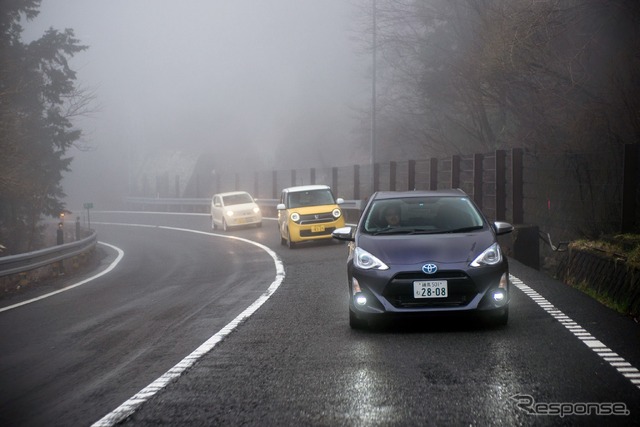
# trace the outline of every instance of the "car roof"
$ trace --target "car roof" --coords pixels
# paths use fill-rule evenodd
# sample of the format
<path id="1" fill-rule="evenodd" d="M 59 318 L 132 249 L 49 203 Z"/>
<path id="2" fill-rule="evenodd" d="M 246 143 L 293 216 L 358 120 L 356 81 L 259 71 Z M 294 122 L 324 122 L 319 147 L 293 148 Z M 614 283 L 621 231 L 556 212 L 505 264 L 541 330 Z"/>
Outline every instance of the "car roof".
<path id="1" fill-rule="evenodd" d="M 432 190 L 428 191 L 424 190 L 414 191 L 380 191 L 373 194 L 372 199 L 378 200 L 419 197 L 439 197 L 443 196 L 464 197 L 468 197 L 467 193 L 460 189 L 447 189 L 443 190 Z"/>
<path id="2" fill-rule="evenodd" d="M 244 191 L 235 191 L 231 192 L 227 192 L 214 194 L 214 198 L 216 196 L 225 196 L 243 194 L 249 194 L 248 192 Z"/>
<path id="3" fill-rule="evenodd" d="M 326 189 L 330 189 L 331 188 L 327 185 L 307 185 L 303 186 L 298 186 L 290 187 L 283 189 L 283 191 L 290 192 L 298 192 L 309 191 Z"/>

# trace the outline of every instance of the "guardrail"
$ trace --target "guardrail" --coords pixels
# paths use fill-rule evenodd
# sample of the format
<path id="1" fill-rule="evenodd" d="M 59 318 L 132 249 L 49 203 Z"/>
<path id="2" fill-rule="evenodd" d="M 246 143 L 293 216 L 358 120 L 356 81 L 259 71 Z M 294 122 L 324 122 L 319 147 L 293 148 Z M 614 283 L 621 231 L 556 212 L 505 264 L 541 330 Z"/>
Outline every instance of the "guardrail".
<path id="1" fill-rule="evenodd" d="M 151 208 L 165 211 L 192 212 L 209 213 L 211 199 L 207 198 L 156 198 L 134 197 L 128 197 L 124 199 L 127 208 L 138 209 L 145 211 Z M 364 203 L 360 200 L 346 200 L 340 205 L 346 214 L 348 220 L 354 222 L 358 219 Z M 256 199 L 256 203 L 269 215 L 277 215 L 276 207 L 278 203 L 278 199 Z"/>
<path id="2" fill-rule="evenodd" d="M 94 247 L 97 243 L 97 235 L 94 230 L 91 235 L 83 239 L 69 243 L 26 253 L 8 256 L 0 257 L 0 277 L 21 273 L 41 267 L 79 255 Z"/>

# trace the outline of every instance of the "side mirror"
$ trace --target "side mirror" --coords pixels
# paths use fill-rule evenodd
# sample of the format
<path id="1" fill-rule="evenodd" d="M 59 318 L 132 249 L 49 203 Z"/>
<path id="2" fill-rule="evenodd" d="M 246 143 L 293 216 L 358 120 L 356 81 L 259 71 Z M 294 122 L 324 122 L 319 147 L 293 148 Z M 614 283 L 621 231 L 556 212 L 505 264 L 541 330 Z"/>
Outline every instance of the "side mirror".
<path id="1" fill-rule="evenodd" d="M 501 235 L 506 234 L 512 232 L 514 228 L 512 224 L 505 222 L 500 221 L 496 221 L 495 223 L 494 221 L 494 229 L 497 235 Z"/>
<path id="2" fill-rule="evenodd" d="M 285 204 L 281 203 L 276 206 L 277 211 L 278 210 L 284 210 L 286 209 Z"/>
<path id="3" fill-rule="evenodd" d="M 354 240 L 353 228 L 349 226 L 345 227 L 343 227 L 335 229 L 332 233 L 332 237 L 338 240 L 347 241 L 354 241 L 355 239 Z"/>
<path id="4" fill-rule="evenodd" d="M 343 198 L 337 198 L 336 201 L 337 204 L 339 205 L 344 203 L 345 202 Z"/>

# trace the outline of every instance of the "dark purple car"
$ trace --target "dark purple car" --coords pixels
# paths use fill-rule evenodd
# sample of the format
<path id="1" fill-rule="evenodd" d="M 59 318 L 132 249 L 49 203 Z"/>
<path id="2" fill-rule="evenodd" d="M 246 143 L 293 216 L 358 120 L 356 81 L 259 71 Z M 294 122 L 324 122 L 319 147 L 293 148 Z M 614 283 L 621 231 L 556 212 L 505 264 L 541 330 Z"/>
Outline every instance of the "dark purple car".
<path id="1" fill-rule="evenodd" d="M 346 227 L 334 230 L 333 238 L 350 241 L 347 265 L 350 300 L 349 309 L 350 327 L 357 328 L 367 326 L 369 320 L 377 317 L 420 316 L 442 313 L 479 313 L 497 324 L 506 324 L 508 320 L 509 288 L 508 263 L 497 241 L 497 235 L 512 232 L 513 225 L 503 222 L 489 223 L 467 194 L 460 190 L 442 190 L 438 191 L 377 192 L 370 198 L 356 227 Z"/>

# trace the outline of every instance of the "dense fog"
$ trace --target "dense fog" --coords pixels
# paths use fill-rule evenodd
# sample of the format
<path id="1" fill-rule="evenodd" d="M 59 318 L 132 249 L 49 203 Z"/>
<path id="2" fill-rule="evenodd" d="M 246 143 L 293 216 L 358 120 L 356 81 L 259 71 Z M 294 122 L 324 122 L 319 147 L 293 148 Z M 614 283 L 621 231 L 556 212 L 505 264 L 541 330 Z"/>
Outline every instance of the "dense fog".
<path id="1" fill-rule="evenodd" d="M 357 113 L 367 109 L 370 101 L 370 62 L 355 41 L 357 11 L 353 2 L 342 0 L 215 0 L 162 1 L 156 0 L 115 0 L 105 1 L 67 0 L 42 0 L 39 17 L 25 24 L 25 38 L 38 38 L 48 28 L 73 29 L 78 40 L 89 48 L 74 57 L 70 66 L 77 71 L 77 84 L 94 97 L 86 113 L 74 123 L 84 131 L 84 137 L 70 153 L 75 158 L 63 183 L 69 209 L 88 201 L 110 203 L 126 194 L 130 175 L 150 153 L 179 151 L 190 157 L 213 152 L 221 167 L 233 170 L 261 170 L 365 162 L 369 155 Z"/>

